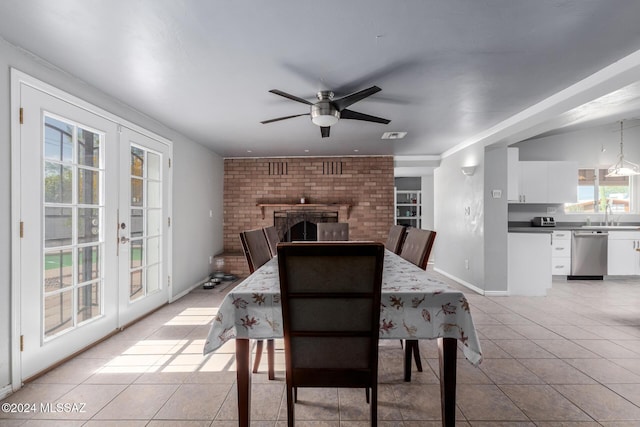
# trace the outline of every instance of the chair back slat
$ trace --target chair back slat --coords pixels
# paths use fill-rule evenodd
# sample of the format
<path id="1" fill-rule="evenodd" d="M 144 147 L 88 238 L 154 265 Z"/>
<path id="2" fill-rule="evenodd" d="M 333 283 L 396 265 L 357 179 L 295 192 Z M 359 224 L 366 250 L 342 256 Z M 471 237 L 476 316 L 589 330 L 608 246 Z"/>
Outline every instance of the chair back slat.
<path id="1" fill-rule="evenodd" d="M 261 229 L 254 229 L 256 230 L 245 231 L 240 233 L 240 238 L 244 253 L 251 273 L 263 265 L 272 258 L 268 243 L 264 231 Z"/>

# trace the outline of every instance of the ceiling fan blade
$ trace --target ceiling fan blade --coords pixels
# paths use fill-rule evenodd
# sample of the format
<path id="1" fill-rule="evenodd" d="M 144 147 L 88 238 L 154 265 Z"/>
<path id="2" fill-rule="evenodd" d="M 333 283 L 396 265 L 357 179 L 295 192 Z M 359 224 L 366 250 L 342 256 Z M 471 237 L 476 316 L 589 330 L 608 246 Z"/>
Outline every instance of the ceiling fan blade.
<path id="1" fill-rule="evenodd" d="M 303 113 L 305 114 L 300 114 L 282 117 L 268 120 L 262 121 L 259 123 L 266 124 L 287 119 L 293 118 L 301 116 L 310 115 L 310 113 Z"/>
<path id="2" fill-rule="evenodd" d="M 350 119 L 366 121 L 379 123 L 386 124 L 390 123 L 390 120 L 357 112 L 350 110 L 346 109 L 341 111 L 340 116 L 341 119 Z"/>
<path id="3" fill-rule="evenodd" d="M 287 93 L 276 89 L 275 89 L 268 91 L 270 92 L 295 101 L 309 105 L 314 105 L 311 102 L 304 99 Z"/>
<path id="4" fill-rule="evenodd" d="M 326 126 L 327 127 L 321 127 L 321 134 L 322 138 L 329 137 L 330 133 L 330 127 Z"/>
<path id="5" fill-rule="evenodd" d="M 343 111 L 344 109 L 357 102 L 382 90 L 376 86 L 371 87 L 354 93 L 333 101 L 334 105 L 336 106 L 339 111 Z"/>

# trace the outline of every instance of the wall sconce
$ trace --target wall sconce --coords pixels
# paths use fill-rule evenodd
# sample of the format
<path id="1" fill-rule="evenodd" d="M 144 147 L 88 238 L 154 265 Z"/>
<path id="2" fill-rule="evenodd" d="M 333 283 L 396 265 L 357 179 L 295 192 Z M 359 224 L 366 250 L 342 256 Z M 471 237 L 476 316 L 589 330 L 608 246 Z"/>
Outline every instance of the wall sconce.
<path id="1" fill-rule="evenodd" d="M 464 166 L 466 167 L 461 167 L 461 172 L 466 176 L 472 176 L 475 172 L 476 166 Z"/>

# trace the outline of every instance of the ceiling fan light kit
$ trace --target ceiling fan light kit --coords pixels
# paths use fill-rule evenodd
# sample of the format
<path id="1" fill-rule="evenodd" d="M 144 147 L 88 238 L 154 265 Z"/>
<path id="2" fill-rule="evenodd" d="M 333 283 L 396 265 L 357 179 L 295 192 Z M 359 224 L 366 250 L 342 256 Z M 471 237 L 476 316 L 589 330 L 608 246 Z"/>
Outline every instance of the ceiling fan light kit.
<path id="1" fill-rule="evenodd" d="M 305 104 L 310 106 L 310 113 L 292 115 L 263 121 L 260 123 L 265 124 L 306 115 L 310 115 L 312 123 L 320 127 L 322 137 L 329 137 L 330 133 L 330 127 L 335 124 L 341 119 L 348 119 L 366 121 L 385 124 L 391 123 L 389 120 L 346 109 L 351 105 L 382 90 L 376 86 L 368 88 L 334 100 L 334 93 L 330 91 L 321 91 L 317 93 L 318 102 L 314 103 L 304 99 L 276 89 L 270 90 L 270 92 L 297 102 Z"/>

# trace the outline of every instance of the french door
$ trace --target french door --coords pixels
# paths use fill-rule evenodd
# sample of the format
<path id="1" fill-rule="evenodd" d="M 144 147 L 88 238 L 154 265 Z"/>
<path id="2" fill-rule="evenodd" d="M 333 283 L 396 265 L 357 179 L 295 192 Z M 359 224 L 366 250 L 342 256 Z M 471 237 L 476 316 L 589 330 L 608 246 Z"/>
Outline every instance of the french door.
<path id="1" fill-rule="evenodd" d="M 19 172 L 20 225 L 19 266 L 19 318 L 21 379 L 26 379 L 41 371 L 168 301 L 167 247 L 169 192 L 167 182 L 168 174 L 169 146 L 118 124 L 114 121 L 25 84 L 20 84 L 21 110 Z"/>

